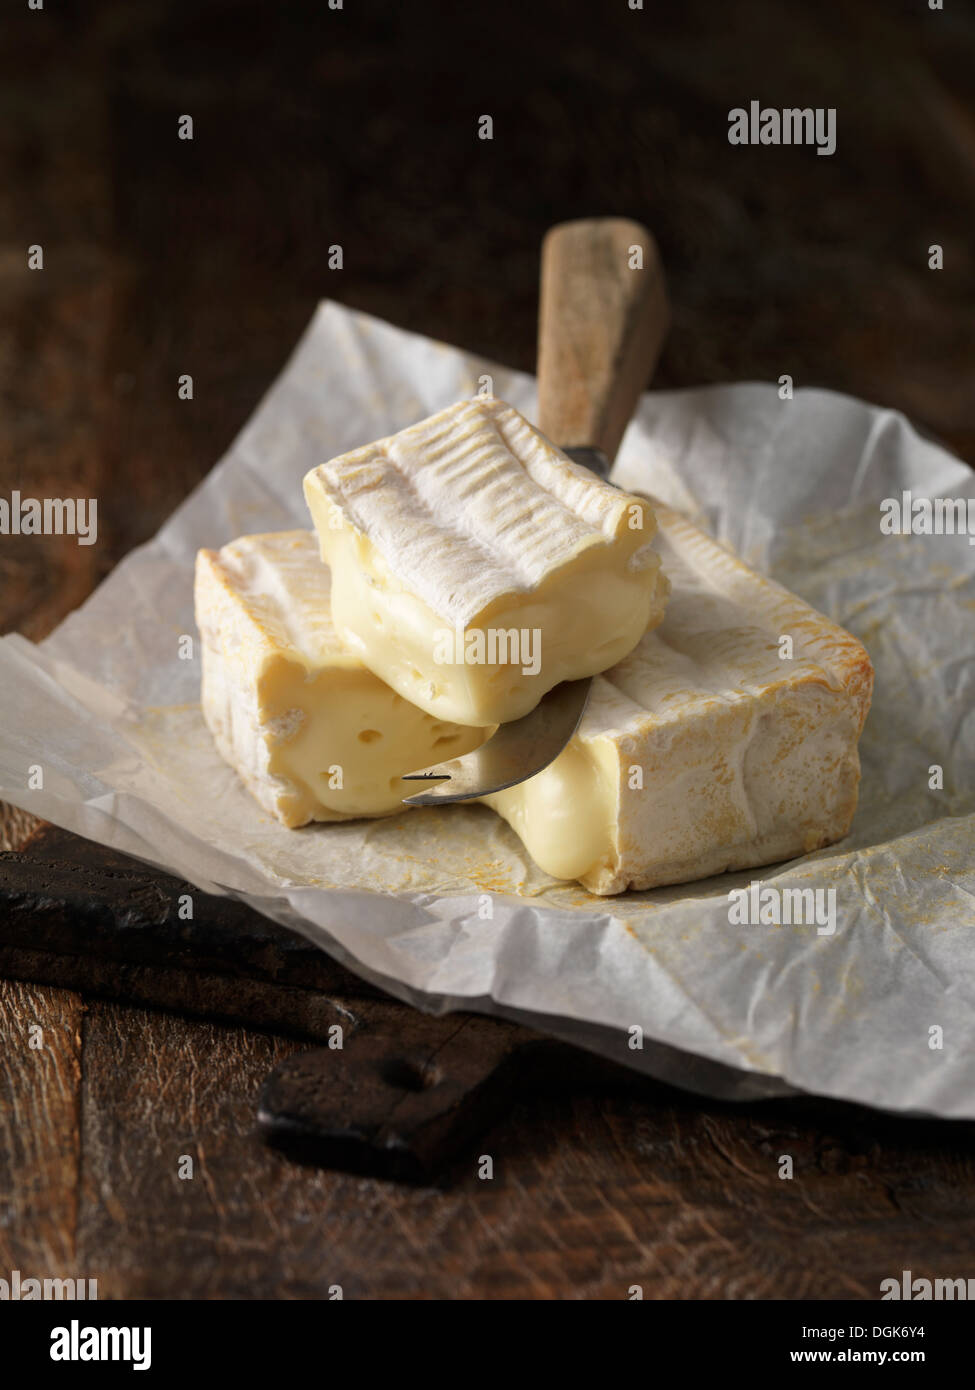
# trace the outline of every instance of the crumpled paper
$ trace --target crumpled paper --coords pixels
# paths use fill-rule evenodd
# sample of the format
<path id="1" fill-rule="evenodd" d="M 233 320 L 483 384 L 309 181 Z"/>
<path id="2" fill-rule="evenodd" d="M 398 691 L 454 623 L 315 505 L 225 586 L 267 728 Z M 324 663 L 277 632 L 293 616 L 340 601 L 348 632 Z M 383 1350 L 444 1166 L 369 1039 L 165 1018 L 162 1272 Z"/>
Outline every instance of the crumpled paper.
<path id="1" fill-rule="evenodd" d="M 486 374 L 498 395 L 533 415 L 534 380 L 328 302 L 320 306 L 292 358 L 227 455 L 149 543 L 131 554 L 40 648 L 15 635 L 0 641 L 0 797 L 69 829 L 182 875 L 204 890 L 236 894 L 266 915 L 308 936 L 364 976 L 428 1011 L 471 1009 L 517 1019 L 693 1090 L 733 1099 L 806 1091 L 898 1110 L 975 1118 L 975 548 L 965 536 L 886 536 L 880 530 L 880 500 L 901 495 L 975 497 L 970 470 L 916 433 L 900 415 L 822 390 L 802 390 L 782 401 L 775 386 L 751 384 L 648 394 L 626 435 L 614 476 L 623 486 L 652 493 L 696 518 L 755 567 L 773 576 L 859 636 L 877 668 L 874 705 L 863 736 L 861 802 L 850 836 L 837 846 L 766 869 L 604 900 L 548 878 L 531 863 L 513 832 L 486 807 L 459 806 L 408 812 L 394 818 L 288 831 L 262 813 L 214 751 L 198 709 L 199 661 L 180 659 L 179 637 L 194 634 L 191 569 L 198 546 L 217 547 L 242 533 L 309 525 L 299 484 L 310 466 L 474 393 Z M 811 926 L 730 926 L 727 894 L 754 879 L 776 887 L 835 887 L 839 921 L 832 937 Z M 32 763 L 44 767 L 43 789 L 27 788 Z M 929 786 L 934 764 L 943 767 L 944 789 Z"/>

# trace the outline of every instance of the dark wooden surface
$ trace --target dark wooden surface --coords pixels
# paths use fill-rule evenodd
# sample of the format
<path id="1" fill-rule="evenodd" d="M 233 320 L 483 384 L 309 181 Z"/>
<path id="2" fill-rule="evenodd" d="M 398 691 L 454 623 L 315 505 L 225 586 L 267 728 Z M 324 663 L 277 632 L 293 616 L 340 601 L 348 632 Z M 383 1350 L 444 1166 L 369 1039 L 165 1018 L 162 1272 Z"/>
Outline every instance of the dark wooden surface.
<path id="1" fill-rule="evenodd" d="M 319 1044 L 284 1060 L 264 1082 L 258 1106 L 258 1124 L 269 1141 L 308 1162 L 407 1181 L 438 1180 L 469 1155 L 480 1136 L 526 1092 L 564 1090 L 567 1079 L 608 1082 L 617 1089 L 641 1089 L 644 1080 L 625 1067 L 504 1021 L 467 1015 L 430 1016 L 404 1008 L 383 991 L 354 975 L 305 938 L 259 915 L 231 897 L 202 894 L 187 882 L 42 822 L 18 850 L 0 850 L 0 977 L 69 989 L 89 998 L 150 1006 L 215 1021 L 237 1023 Z M 193 920 L 180 917 L 179 903 L 192 900 Z"/>
<path id="2" fill-rule="evenodd" d="M 152 533 L 231 441 L 323 294 L 525 368 L 533 365 L 538 241 L 550 222 L 608 211 L 646 221 L 659 240 L 675 317 L 657 379 L 662 387 L 790 375 L 898 407 L 969 460 L 975 459 L 975 277 L 970 234 L 975 205 L 974 19 L 970 7 L 870 0 L 860 4 L 626 4 L 353 5 L 334 13 L 322 5 L 61 3 L 39 12 L 9 7 L 2 21 L 0 155 L 0 492 L 99 497 L 100 543 L 87 549 L 60 538 L 0 539 L 0 626 L 39 639 L 134 545 Z M 322 1297 L 337 1282 L 349 1297 L 622 1297 L 634 1282 L 650 1297 L 876 1297 L 880 1280 L 907 1267 L 929 1277 L 972 1274 L 975 1180 L 972 1127 L 891 1119 L 809 1100 L 736 1108 L 698 1101 L 657 1085 L 622 1091 L 590 1083 L 521 1100 L 438 1185 L 406 1186 L 302 1166 L 264 1147 L 255 1129 L 256 1100 L 270 1067 L 304 1045 L 279 1033 L 190 1019 L 58 988 L 0 981 L 0 1272 L 98 1276 L 103 1296 Z M 838 152 L 728 147 L 726 111 L 755 97 L 768 105 L 836 106 Z M 0 839 L 14 848 L 32 832 L 29 817 L 0 811 Z M 328 272 L 323 248 L 341 242 L 346 268 Z M 45 271 L 26 271 L 26 246 L 44 245 Z M 495 141 L 476 142 L 475 119 L 493 114 Z M 177 400 L 176 377 L 193 373 L 195 401 Z M 193 144 L 175 139 L 182 113 L 195 117 Z M 927 269 L 927 246 L 944 245 L 945 270 Z M 477 1154 L 494 1156 L 494 1180 L 477 1177 Z M 794 1180 L 777 1178 L 782 1153 L 795 1158 Z M 176 1176 L 182 1154 L 194 1157 L 194 1178 Z M 32 1024 L 43 1028 L 43 1048 L 28 1047 Z"/>

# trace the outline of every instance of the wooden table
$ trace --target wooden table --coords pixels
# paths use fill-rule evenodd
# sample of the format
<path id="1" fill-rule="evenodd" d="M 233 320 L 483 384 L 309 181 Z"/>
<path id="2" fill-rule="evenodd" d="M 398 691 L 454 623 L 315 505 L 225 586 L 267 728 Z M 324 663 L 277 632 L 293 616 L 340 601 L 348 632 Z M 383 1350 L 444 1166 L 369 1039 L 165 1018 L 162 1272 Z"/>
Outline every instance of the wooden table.
<path id="1" fill-rule="evenodd" d="M 792 374 L 797 386 L 828 385 L 898 408 L 969 460 L 975 459 L 975 273 L 969 232 L 975 212 L 975 113 L 970 80 L 975 24 L 970 10 L 868 0 L 854 7 L 789 4 L 598 6 L 557 3 L 406 7 L 176 3 L 66 3 L 4 16 L 0 137 L 0 369 L 3 373 L 0 494 L 98 496 L 100 543 L 87 549 L 60 538 L 0 538 L 0 624 L 39 640 L 136 544 L 149 537 L 229 444 L 324 295 L 527 369 L 533 364 L 538 242 L 547 224 L 606 210 L 645 220 L 659 236 L 676 318 L 657 380 L 665 387 Z M 271 1064 L 302 1045 L 295 1039 L 8 981 L 0 986 L 0 1271 L 98 1276 L 101 1297 L 323 1297 L 337 1283 L 349 1298 L 621 1298 L 637 1282 L 649 1298 L 877 1297 L 880 1279 L 908 1268 L 926 1276 L 969 1275 L 975 1227 L 973 1127 L 896 1119 L 810 1100 L 731 1108 L 660 1087 L 584 1086 L 521 1101 L 475 1147 L 495 1157 L 494 1181 L 477 1178 L 474 1153 L 440 1184 L 412 1187 L 297 1165 L 264 1146 L 254 1132 L 255 1095 Z M 756 98 L 769 105 L 836 107 L 838 151 L 728 146 L 727 111 Z M 22 845 L 34 827 L 9 809 L 0 822 L 5 847 Z M 480 114 L 494 116 L 494 141 L 475 139 Z M 44 245 L 44 271 L 25 268 L 30 244 Z M 325 247 L 343 245 L 344 269 L 327 270 Z M 194 400 L 177 398 L 180 374 L 193 374 Z M 193 142 L 176 138 L 182 114 L 194 116 Z M 779 1180 L 779 1155 L 793 1155 L 795 1179 Z M 944 270 L 927 267 L 932 244 L 944 247 Z M 194 1179 L 177 1177 L 181 1155 L 194 1156 Z"/>

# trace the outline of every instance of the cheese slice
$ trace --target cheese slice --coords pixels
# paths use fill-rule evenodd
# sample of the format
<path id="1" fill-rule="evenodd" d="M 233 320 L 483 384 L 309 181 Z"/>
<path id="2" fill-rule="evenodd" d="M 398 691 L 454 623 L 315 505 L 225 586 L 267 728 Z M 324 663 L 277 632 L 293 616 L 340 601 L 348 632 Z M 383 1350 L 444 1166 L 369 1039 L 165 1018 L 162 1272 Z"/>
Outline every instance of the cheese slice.
<path id="1" fill-rule="evenodd" d="M 784 589 L 752 571 L 690 522 L 657 503 L 658 544 L 672 587 L 665 620 L 627 658 L 596 680 L 590 702 L 576 736 L 549 768 L 527 782 L 484 799 L 513 826 L 539 867 L 558 878 L 577 879 L 598 895 L 682 882 L 785 860 L 826 846 L 846 835 L 856 806 L 859 771 L 857 741 L 868 711 L 874 676 L 867 653 L 856 639 Z"/>
<path id="2" fill-rule="evenodd" d="M 402 696 L 434 716 L 474 727 L 503 722 L 528 714 L 545 692 L 563 680 L 592 675 L 617 663 L 662 616 L 667 589 L 652 542 L 656 522 L 649 502 L 622 492 L 570 461 L 513 408 L 491 396 L 458 403 L 405 430 L 316 467 L 304 479 L 305 494 L 319 537 L 322 558 L 332 569 L 332 610 L 338 632 L 364 663 Z"/>
<path id="3" fill-rule="evenodd" d="M 402 774 L 476 748 L 492 731 L 443 722 L 412 706 L 365 667 L 340 639 L 330 617 L 330 580 L 312 531 L 298 531 L 242 537 L 218 551 L 202 550 L 197 556 L 195 594 L 197 622 L 202 636 L 202 709 L 221 755 L 238 773 L 260 804 L 288 827 L 398 812 L 415 784 L 401 781 Z"/>

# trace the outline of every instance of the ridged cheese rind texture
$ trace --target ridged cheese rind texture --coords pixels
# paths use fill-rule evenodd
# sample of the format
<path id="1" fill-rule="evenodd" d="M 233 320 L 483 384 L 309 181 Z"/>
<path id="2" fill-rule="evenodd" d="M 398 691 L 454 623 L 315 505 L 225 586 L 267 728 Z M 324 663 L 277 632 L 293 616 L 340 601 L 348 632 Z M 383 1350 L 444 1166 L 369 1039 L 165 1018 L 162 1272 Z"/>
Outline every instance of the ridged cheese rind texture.
<path id="1" fill-rule="evenodd" d="M 873 676 L 868 654 L 855 638 L 786 590 L 757 574 L 679 514 L 657 504 L 660 552 L 672 586 L 666 615 L 625 660 L 597 679 L 581 727 L 567 750 L 537 778 L 486 800 L 512 824 L 542 867 L 560 877 L 577 877 L 594 892 L 604 894 L 687 881 L 730 870 L 756 867 L 813 851 L 845 836 L 855 811 L 859 778 L 858 738 L 869 708 Z M 783 636 L 792 639 L 792 659 L 780 655 Z"/>
<path id="2" fill-rule="evenodd" d="M 215 613 L 231 625 L 224 633 L 225 638 L 233 632 L 242 649 L 254 650 L 264 658 L 278 653 L 303 662 L 311 669 L 330 665 L 360 671 L 361 664 L 341 641 L 331 617 L 329 569 L 320 562 L 314 534 L 306 530 L 246 535 L 224 546 L 218 553 L 202 550 L 200 562 L 202 581 L 215 601 Z M 208 631 L 214 631 L 215 623 L 207 622 Z"/>
<path id="3" fill-rule="evenodd" d="M 341 636 L 367 666 L 404 696 L 432 714 L 466 724 L 499 723 L 525 715 L 557 682 L 593 674 L 617 662 L 662 615 L 667 589 L 652 542 L 656 524 L 650 502 L 614 488 L 566 457 L 512 407 L 491 396 L 456 404 L 399 433 L 320 465 L 305 476 L 305 494 L 320 540 L 322 557 L 333 570 L 333 613 Z M 494 629 L 536 632 L 541 651 L 541 671 L 443 661 L 436 655 L 441 635 Z"/>
<path id="4" fill-rule="evenodd" d="M 446 624 L 467 626 L 504 595 L 528 593 L 588 547 L 621 545 L 629 556 L 648 545 L 654 533 L 653 511 L 645 500 L 626 495 L 566 457 L 512 407 L 492 396 L 459 402 L 398 433 L 320 465 L 306 476 L 306 493 L 322 492 L 341 515 L 343 522 L 367 538 L 391 573 L 420 597 Z M 643 528 L 636 532 L 627 525 L 632 506 L 643 511 Z M 651 551 L 642 558 L 654 564 Z"/>
<path id="5" fill-rule="evenodd" d="M 330 578 L 313 533 L 303 530 L 243 537 L 215 552 L 203 549 L 197 556 L 195 587 L 196 617 L 202 640 L 202 710 L 221 756 L 235 769 L 262 807 L 290 827 L 314 820 L 339 820 L 396 813 L 413 785 L 401 782 L 401 774 L 477 747 L 489 731 L 444 724 L 410 705 L 366 669 L 340 638 L 330 616 Z M 336 766 L 342 769 L 341 785 L 333 786 Z"/>

